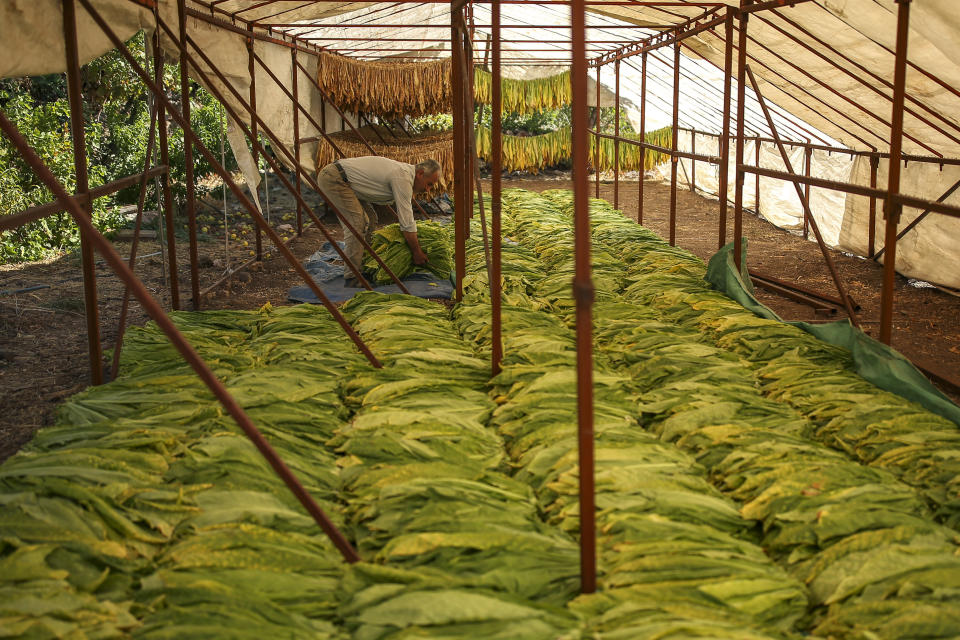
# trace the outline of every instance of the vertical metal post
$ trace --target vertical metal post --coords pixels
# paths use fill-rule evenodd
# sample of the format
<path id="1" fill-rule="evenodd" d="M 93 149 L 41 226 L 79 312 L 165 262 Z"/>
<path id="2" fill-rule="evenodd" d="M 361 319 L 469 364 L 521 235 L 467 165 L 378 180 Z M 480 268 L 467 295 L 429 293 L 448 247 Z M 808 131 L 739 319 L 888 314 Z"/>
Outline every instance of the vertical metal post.
<path id="1" fill-rule="evenodd" d="M 755 212 L 758 217 L 760 216 L 760 177 L 758 173 L 755 177 Z M 761 143 L 760 136 L 758 135 L 755 142 L 755 166 L 760 167 L 760 157 Z"/>
<path id="2" fill-rule="evenodd" d="M 640 138 L 642 143 L 646 145 L 645 130 L 645 114 L 647 78 L 647 52 L 643 51 L 641 55 L 641 80 Z M 638 224 L 643 224 L 643 218 L 644 183 L 645 171 L 646 146 L 641 146 L 639 178 L 638 181 L 638 209 L 637 220 Z"/>
<path id="3" fill-rule="evenodd" d="M 161 183 L 163 193 L 164 215 L 166 226 L 166 233 L 171 301 L 171 305 L 174 310 L 180 310 L 179 283 L 177 265 L 175 232 L 173 217 L 173 200 L 170 184 L 171 179 L 169 171 L 163 174 Z M 170 167 L 168 136 L 166 117 L 166 110 L 162 100 L 157 97 L 158 143 L 161 164 Z M 161 90 L 165 90 L 163 83 L 163 76 L 164 62 L 159 42 L 159 29 L 154 35 L 154 81 Z"/>
<path id="4" fill-rule="evenodd" d="M 689 188 L 692 193 L 696 193 L 696 160 L 691 157 L 691 167 Z M 691 154 L 696 154 L 696 132 L 695 128 L 691 128 Z"/>
<path id="5" fill-rule="evenodd" d="M 738 17 L 739 21 L 738 36 L 738 65 L 737 78 L 738 84 L 736 126 L 736 152 L 734 241 L 734 260 L 737 268 L 741 270 L 743 194 L 745 174 L 741 167 L 744 161 L 745 93 L 746 79 L 745 74 L 746 60 L 747 26 L 749 14 L 741 13 Z"/>
<path id="6" fill-rule="evenodd" d="M 454 214 L 455 242 L 456 300 L 461 301 L 463 297 L 463 280 L 465 276 L 465 227 L 468 217 L 466 212 L 470 205 L 469 201 L 470 193 L 466 188 L 466 154 L 464 133 L 465 129 L 463 79 L 461 75 L 461 68 L 463 52 L 458 26 L 463 16 L 462 8 L 451 11 L 451 41 L 452 53 L 451 76 L 452 98 L 454 161 L 454 190 L 455 210 Z"/>
<path id="7" fill-rule="evenodd" d="M 297 59 L 297 47 L 291 48 L 292 68 L 293 118 L 293 130 L 295 162 L 298 168 L 301 164 L 300 122 L 298 82 L 299 71 Z M 297 235 L 302 236 L 302 204 L 298 199 L 297 206 L 296 219 Z M 302 183 L 300 171 L 295 171 L 296 183 L 295 181 L 297 194 L 302 196 Z"/>
<path id="8" fill-rule="evenodd" d="M 70 126 L 72 138 L 76 179 L 76 195 L 89 195 L 89 185 L 82 100 L 75 5 L 73 0 L 64 0 L 62 4 L 67 70 L 67 83 L 70 112 Z M 100 338 L 98 299 L 97 291 L 93 248 L 88 234 L 84 233 L 81 225 L 81 260 L 83 277 L 88 353 L 92 385 L 99 385 L 103 383 L 103 373 L 102 350 Z M 92 220 L 93 201 L 89 196 L 82 210 L 87 217 Z"/>
<path id="9" fill-rule="evenodd" d="M 250 82 L 250 127 L 252 134 L 251 136 L 253 140 L 258 140 L 258 128 L 255 113 L 257 107 L 256 94 L 256 81 L 254 53 L 254 39 L 252 35 L 247 37 L 248 61 L 248 71 Z M 260 262 L 263 258 L 262 233 L 258 225 L 254 225 L 255 231 L 255 257 Z M 259 179 L 259 152 L 255 145 L 253 145 L 252 153 Z M 257 184 L 248 185 L 253 192 L 257 192 Z M 252 33 L 253 28 L 251 25 L 249 28 Z"/>
<path id="10" fill-rule="evenodd" d="M 594 293 L 590 270 L 590 231 L 588 205 L 588 154 L 586 89 L 587 83 L 585 7 L 585 0 L 571 0 L 572 69 L 571 73 L 572 103 L 572 156 L 574 192 L 574 233 L 575 273 L 573 285 L 573 295 L 576 307 L 579 490 L 581 593 L 592 593 L 596 591 L 596 550 L 594 468 L 593 382 L 592 371 L 592 325 L 591 316 Z"/>
<path id="11" fill-rule="evenodd" d="M 598 63 L 596 69 L 596 85 L 595 89 L 596 97 L 596 122 L 595 126 L 596 134 L 594 137 L 595 145 L 595 197 L 600 199 L 600 154 L 601 140 L 600 136 L 601 130 L 601 110 L 600 87 L 600 64 Z"/>
<path id="12" fill-rule="evenodd" d="M 805 145 L 804 150 L 805 156 L 804 175 L 809 178 L 811 176 L 812 166 L 812 154 L 813 150 L 811 146 Z M 807 212 L 807 208 L 804 208 L 803 221 L 803 235 L 804 239 L 808 239 L 809 226 L 810 220 Z M 807 202 L 810 202 L 810 184 L 804 184 L 804 196 Z"/>
<path id="13" fill-rule="evenodd" d="M 620 148 L 620 105 L 620 66 L 621 62 L 618 57 L 615 62 L 615 95 L 614 150 L 614 208 L 619 208 L 619 174 L 620 156 L 619 152 Z"/>
<path id="14" fill-rule="evenodd" d="M 491 358 L 493 376 L 500 372 L 503 355 L 501 307 L 501 251 L 502 135 L 501 55 L 501 32 L 500 28 L 501 8 L 500 0 L 491 0 L 491 35 L 488 41 L 492 57 L 491 100 L 492 117 L 491 122 L 491 183 L 492 249 L 490 278 L 492 323 L 492 349 Z"/>
<path id="15" fill-rule="evenodd" d="M 166 253 L 164 216 L 158 215 L 157 219 L 159 228 L 157 237 L 160 249 L 161 265 L 161 285 L 167 287 L 167 257 Z M 144 37 L 144 68 L 147 74 L 152 73 L 150 69 L 153 61 L 153 39 Z M 156 99 L 153 93 L 148 91 L 147 96 L 148 106 L 157 122 L 151 123 L 152 132 L 159 129 L 157 113 L 154 105 Z M 161 176 L 157 174 L 154 178 L 154 186 L 158 213 L 162 204 L 162 197 Z M 154 165 L 161 164 L 159 158 L 158 144 L 154 144 L 150 162 Z"/>
<path id="16" fill-rule="evenodd" d="M 903 129 L 903 112 L 905 96 L 905 81 L 909 30 L 910 0 L 896 0 L 898 4 L 898 14 L 894 72 L 894 88 L 891 123 L 891 138 L 888 174 L 888 187 L 883 209 L 885 221 L 884 266 L 881 301 L 880 340 L 889 346 L 892 336 L 896 247 L 898 226 L 903 206 L 893 199 L 899 194 L 900 184 Z"/>
<path id="17" fill-rule="evenodd" d="M 326 134 L 326 103 L 324 94 L 321 91 L 320 98 L 320 130 L 321 134 Z M 323 64 L 323 56 L 317 56 L 318 78 Z"/>
<path id="18" fill-rule="evenodd" d="M 186 209 L 188 220 L 189 252 L 190 258 L 191 288 L 191 305 L 193 310 L 199 310 L 201 303 L 199 289 L 197 230 L 193 149 L 188 137 L 184 131 L 184 152 L 186 192 Z M 190 90 L 189 86 L 188 65 L 185 49 L 180 53 L 180 74 L 181 106 L 182 114 L 187 123 L 191 122 Z M 185 0 L 177 0 L 178 12 L 179 34 L 181 42 L 186 42 L 186 15 Z"/>
<path id="19" fill-rule="evenodd" d="M 872 259 L 876 255 L 875 246 L 876 240 L 875 236 L 876 226 L 876 197 L 870 197 L 869 202 L 868 242 L 868 257 Z M 871 169 L 870 180 L 870 188 L 877 188 L 878 171 L 880 158 L 878 154 L 872 154 L 870 157 L 870 165 Z"/>
<path id="20" fill-rule="evenodd" d="M 673 246 L 676 242 L 676 216 L 677 184 L 679 158 L 676 154 L 678 148 L 679 126 L 679 92 L 680 70 L 680 45 L 678 40 L 674 46 L 673 102 L 672 138 L 671 145 L 671 186 L 669 216 L 669 244 Z"/>
<path id="21" fill-rule="evenodd" d="M 475 110 L 474 95 L 474 74 L 472 40 L 469 31 L 465 30 L 461 34 L 461 38 L 466 66 L 466 76 L 464 80 L 464 142 L 466 153 L 466 163 L 465 170 L 468 183 L 466 192 L 471 202 L 465 223 L 465 237 L 470 238 L 470 226 L 469 222 L 473 217 L 473 182 L 476 171 L 476 156 L 472 151 L 475 146 L 475 139 L 471 141 L 470 136 L 475 136 L 473 123 Z M 472 13 L 472 7 L 468 2 L 466 9 Z"/>
<path id="22" fill-rule="evenodd" d="M 720 151 L 721 161 L 719 177 L 719 237 L 718 248 L 722 248 L 726 243 L 726 233 L 729 183 L 730 128 L 732 66 L 734 8 L 728 6 L 725 18 L 725 37 L 723 107 L 721 130 Z"/>

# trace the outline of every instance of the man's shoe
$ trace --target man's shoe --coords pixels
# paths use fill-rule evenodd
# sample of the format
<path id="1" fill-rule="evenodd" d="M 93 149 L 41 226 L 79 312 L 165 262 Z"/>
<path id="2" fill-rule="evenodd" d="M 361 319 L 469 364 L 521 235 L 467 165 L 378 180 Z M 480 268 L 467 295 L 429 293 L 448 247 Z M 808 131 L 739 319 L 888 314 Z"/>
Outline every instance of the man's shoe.
<path id="1" fill-rule="evenodd" d="M 344 288 L 362 288 L 360 281 L 356 278 L 352 277 L 344 277 Z"/>

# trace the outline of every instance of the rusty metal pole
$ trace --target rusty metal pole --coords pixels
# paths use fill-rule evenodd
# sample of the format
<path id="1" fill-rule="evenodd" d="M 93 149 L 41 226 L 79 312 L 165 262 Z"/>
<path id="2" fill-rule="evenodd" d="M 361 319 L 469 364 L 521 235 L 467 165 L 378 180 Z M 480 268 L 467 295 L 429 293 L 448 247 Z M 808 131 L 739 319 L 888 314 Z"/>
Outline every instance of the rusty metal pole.
<path id="1" fill-rule="evenodd" d="M 474 70 L 472 40 L 469 32 L 465 29 L 460 33 L 464 51 L 463 62 L 466 68 L 464 76 L 464 119 L 465 129 L 464 133 L 467 152 L 467 162 L 466 171 L 467 177 L 470 182 L 468 193 L 472 202 L 473 184 L 475 173 L 478 181 L 479 175 L 476 155 L 473 151 L 476 144 L 474 126 L 475 113 L 474 90 Z M 465 226 L 465 237 L 470 238 L 470 227 L 469 220 L 473 218 L 473 206 L 469 210 L 468 222 Z M 472 14 L 472 6 L 468 2 L 467 11 Z M 478 189 L 478 197 L 482 197 Z M 484 204 L 481 199 L 480 206 Z"/>
<path id="2" fill-rule="evenodd" d="M 719 237 L 718 248 L 722 248 L 726 243 L 726 234 L 729 182 L 730 128 L 732 65 L 734 11 L 732 7 L 728 7 L 724 22 L 725 36 L 723 106 L 720 147 L 721 164 L 719 168 Z"/>
<path id="3" fill-rule="evenodd" d="M 491 38 L 489 42 L 492 59 L 491 98 L 491 185 L 492 249 L 490 277 L 492 323 L 492 348 L 491 359 L 493 376 L 500 372 L 503 355 L 501 297 L 501 243 L 502 143 L 501 46 L 500 20 L 501 8 L 500 0 L 491 0 Z"/>
<path id="4" fill-rule="evenodd" d="M 853 326 L 859 326 L 854 307 L 856 306 L 847 293 L 832 258 L 820 232 L 819 226 L 810 209 L 808 200 L 806 199 L 798 181 L 793 181 L 797 196 L 800 200 L 817 242 L 845 309 Z M 787 172 L 793 174 L 794 170 L 786 150 L 778 134 L 775 124 L 750 67 L 746 65 L 745 70 L 764 115 Z M 759 137 L 756 142 L 759 146 Z"/>
<path id="5" fill-rule="evenodd" d="M 455 209 L 454 213 L 455 245 L 456 299 L 461 302 L 463 296 L 463 280 L 465 276 L 465 246 L 466 242 L 465 229 L 470 191 L 466 191 L 466 172 L 465 163 L 466 155 L 464 131 L 465 130 L 463 81 L 461 67 L 463 53 L 458 24 L 463 18 L 462 8 L 451 11 L 451 34 L 452 60 L 451 69 L 452 109 L 454 125 L 453 139 L 454 151 L 454 191 Z"/>
<path id="6" fill-rule="evenodd" d="M 805 145 L 804 148 L 805 159 L 804 168 L 804 176 L 808 178 L 811 176 L 812 168 L 812 147 Z M 803 213 L 803 235 L 804 239 L 808 239 L 809 223 L 809 218 L 806 207 Z M 810 198 L 810 185 L 808 183 L 804 185 L 804 197 L 809 204 Z"/>
<path id="7" fill-rule="evenodd" d="M 169 171 L 162 176 L 161 184 L 162 188 L 166 237 L 168 256 L 169 281 L 172 309 L 180 310 L 179 285 L 173 215 L 173 199 L 171 189 L 171 177 Z M 157 96 L 158 130 L 158 145 L 160 152 L 160 164 L 170 167 L 168 136 L 166 117 L 166 110 L 164 106 L 164 101 Z M 154 43 L 154 83 L 164 92 L 163 77 L 164 62 L 159 43 L 159 32 L 155 32 Z"/>
<path id="8" fill-rule="evenodd" d="M 933 210 L 927 207 L 915 218 L 898 233 L 896 237 L 897 241 L 901 240 L 907 233 L 923 221 Z M 938 197 L 936 203 L 942 203 L 960 187 L 960 179 Z M 875 254 L 874 259 L 878 259 L 886 250 L 882 248 Z"/>
<path id="9" fill-rule="evenodd" d="M 696 177 L 695 173 L 696 169 L 696 159 L 691 157 L 691 167 L 689 188 L 692 193 L 696 193 Z M 696 130 L 692 126 L 691 131 L 691 154 L 696 155 Z"/>
<path id="10" fill-rule="evenodd" d="M 600 64 L 598 63 L 596 69 L 596 121 L 595 126 L 596 134 L 593 139 L 595 146 L 594 159 L 595 157 L 595 197 L 600 199 L 600 152 L 601 140 L 600 136 L 601 130 L 601 111 L 600 88 Z"/>
<path id="11" fill-rule="evenodd" d="M 93 200 L 89 195 L 89 185 L 82 99 L 75 5 L 73 0 L 63 0 L 63 28 L 65 40 L 67 71 L 67 83 L 70 113 L 70 128 L 72 137 L 76 178 L 76 194 L 88 196 L 82 212 L 92 221 Z M 81 260 L 83 277 L 88 353 L 92 385 L 103 384 L 103 357 L 100 336 L 100 324 L 93 248 L 87 233 L 81 233 Z"/>
<path id="12" fill-rule="evenodd" d="M 143 169 L 145 169 L 140 182 L 135 222 L 134 235 L 131 246 L 128 264 L 132 272 L 135 267 L 140 238 L 143 214 L 150 166 L 156 137 L 156 126 L 157 113 L 155 105 L 151 105 L 151 112 L 150 125 Z M 125 285 L 115 340 L 110 373 L 113 380 L 117 378 L 119 370 L 120 358 L 126 326 L 126 321 L 129 307 L 130 289 Z"/>
<path id="13" fill-rule="evenodd" d="M 760 216 L 760 175 L 755 175 L 755 212 L 758 217 Z M 760 167 L 760 159 L 761 143 L 760 136 L 758 135 L 755 142 L 755 166 Z"/>
<path id="14" fill-rule="evenodd" d="M 645 123 L 647 74 L 647 53 L 645 50 L 641 55 L 641 95 L 640 100 L 641 104 L 640 115 L 640 139 L 644 146 L 641 145 L 639 178 L 638 181 L 638 209 L 637 220 L 638 224 L 643 224 L 643 218 L 644 182 L 645 175 L 646 153 Z"/>
<path id="15" fill-rule="evenodd" d="M 574 194 L 574 242 L 575 270 L 573 293 L 576 309 L 579 491 L 581 593 L 596 592 L 596 539 L 595 516 L 593 396 L 592 355 L 592 323 L 591 316 L 594 293 L 590 270 L 590 234 L 588 196 L 588 130 L 586 97 L 587 81 L 585 7 L 584 0 L 571 0 L 572 69 L 571 74 L 572 102 L 572 155 Z"/>
<path id="16" fill-rule="evenodd" d="M 359 556 L 347 540 L 262 435 L 236 400 L 180 332 L 172 321 L 108 241 L 97 231 L 78 204 L 73 200 L 4 114 L 0 110 L 0 127 L 41 180 L 73 217 L 99 253 L 131 290 L 143 307 L 228 413 L 233 418 L 314 520 L 331 540 L 347 562 L 352 563 L 359 561 Z"/>
<path id="17" fill-rule="evenodd" d="M 614 134 L 614 208 L 619 209 L 619 195 L 620 139 L 620 66 L 621 62 L 618 57 L 615 62 L 615 103 L 614 107 L 615 111 Z"/>
<path id="18" fill-rule="evenodd" d="M 186 198 L 185 202 L 188 221 L 188 234 L 192 296 L 191 305 L 193 310 L 199 310 L 200 306 L 199 284 L 197 230 L 193 149 L 185 132 L 184 135 L 184 150 Z M 190 92 L 187 59 L 181 50 L 180 61 L 180 74 L 181 108 L 184 119 L 187 123 L 191 122 Z M 185 41 L 187 27 L 186 22 L 185 0 L 177 0 L 179 30 L 181 41 Z"/>
<path id="19" fill-rule="evenodd" d="M 894 199 L 899 194 L 903 133 L 903 111 L 905 96 L 905 79 L 909 30 L 910 0 L 897 0 L 898 10 L 894 73 L 894 90 L 891 123 L 892 121 L 887 195 L 884 201 L 883 212 L 885 220 L 884 266 L 881 299 L 880 340 L 888 346 L 892 339 L 897 231 L 903 206 Z"/>
<path id="20" fill-rule="evenodd" d="M 734 260 L 737 268 L 741 270 L 743 194 L 745 173 L 741 168 L 744 160 L 745 94 L 746 79 L 745 74 L 746 60 L 747 26 L 749 14 L 741 13 L 738 17 L 739 21 L 738 36 L 738 68 L 737 77 L 738 83 L 736 132 L 735 136 L 736 146 L 735 196 L 734 211 Z"/>
<path id="21" fill-rule="evenodd" d="M 300 123 L 298 81 L 299 71 L 297 61 L 297 50 L 294 46 L 291 50 L 292 66 L 291 65 L 292 78 L 293 108 L 293 141 L 295 161 L 298 168 L 295 172 L 295 181 L 297 194 L 302 198 L 302 184 L 301 175 L 299 169 L 301 162 Z M 296 216 L 297 235 L 302 237 L 303 225 L 302 221 L 303 213 L 302 204 L 298 197 Z"/>
<path id="22" fill-rule="evenodd" d="M 671 149 L 671 186 L 669 216 L 669 244 L 673 247 L 676 243 L 676 213 L 678 168 L 679 158 L 676 153 L 678 149 L 679 127 L 679 92 L 680 70 L 680 49 L 679 41 L 674 46 L 673 102 Z"/>
<path id="23" fill-rule="evenodd" d="M 248 71 L 250 83 L 249 97 L 250 109 L 250 128 L 252 132 L 251 140 L 258 140 L 257 120 L 255 115 L 257 106 L 256 93 L 256 79 L 254 53 L 254 39 L 251 34 L 246 40 L 246 44 L 248 52 Z M 255 256 L 258 261 L 263 261 L 262 233 L 260 227 L 255 224 Z M 259 180 L 259 153 L 255 144 L 252 152 L 254 163 L 257 169 L 257 180 Z M 257 193 L 258 187 L 256 183 L 248 186 L 253 193 Z M 248 27 L 252 35 L 253 26 Z M 259 197 L 254 201 L 259 204 Z"/>
<path id="24" fill-rule="evenodd" d="M 875 257 L 875 246 L 876 240 L 875 236 L 876 224 L 876 198 L 871 196 L 869 200 L 868 244 L 868 257 L 872 259 Z M 878 171 L 880 158 L 878 154 L 872 154 L 870 157 L 870 165 L 871 169 L 870 180 L 870 188 L 877 188 Z"/>

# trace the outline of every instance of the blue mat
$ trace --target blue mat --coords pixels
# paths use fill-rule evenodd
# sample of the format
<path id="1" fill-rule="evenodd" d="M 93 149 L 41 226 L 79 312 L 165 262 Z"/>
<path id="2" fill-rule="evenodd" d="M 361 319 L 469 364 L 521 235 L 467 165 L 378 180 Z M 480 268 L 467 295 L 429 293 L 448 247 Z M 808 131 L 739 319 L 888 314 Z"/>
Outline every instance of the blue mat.
<path id="1" fill-rule="evenodd" d="M 358 292 L 366 290 L 361 287 L 346 287 L 344 279 L 344 268 L 338 254 L 328 241 L 304 262 L 304 266 L 325 295 L 333 302 L 344 302 Z M 413 273 L 402 281 L 412 295 L 425 298 L 452 298 L 454 287 L 450 280 L 442 280 L 429 273 Z M 320 304 L 320 301 L 307 285 L 292 287 L 288 293 L 288 299 L 294 302 Z M 374 290 L 383 293 L 402 293 L 397 284 L 374 286 Z M 343 242 L 338 243 L 343 248 Z"/>

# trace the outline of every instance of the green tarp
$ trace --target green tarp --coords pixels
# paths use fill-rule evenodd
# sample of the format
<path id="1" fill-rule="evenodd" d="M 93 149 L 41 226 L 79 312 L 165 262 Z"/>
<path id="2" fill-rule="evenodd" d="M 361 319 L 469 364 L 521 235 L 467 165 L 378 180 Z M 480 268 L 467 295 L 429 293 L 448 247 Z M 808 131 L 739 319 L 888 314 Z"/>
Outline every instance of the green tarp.
<path id="1" fill-rule="evenodd" d="M 786 323 L 797 327 L 828 343 L 845 348 L 851 352 L 855 365 L 855 372 L 881 389 L 894 393 L 919 404 L 935 414 L 945 417 L 960 426 L 960 408 L 934 387 L 916 367 L 900 353 L 872 338 L 850 324 L 848 320 L 819 324 L 784 321 L 771 310 L 759 302 L 753 295 L 753 288 L 747 272 L 746 261 L 747 241 L 744 237 L 742 244 L 741 272 L 737 270 L 733 255 L 734 248 L 732 242 L 718 251 L 709 261 L 706 279 L 715 288 L 738 302 L 758 316 Z"/>

